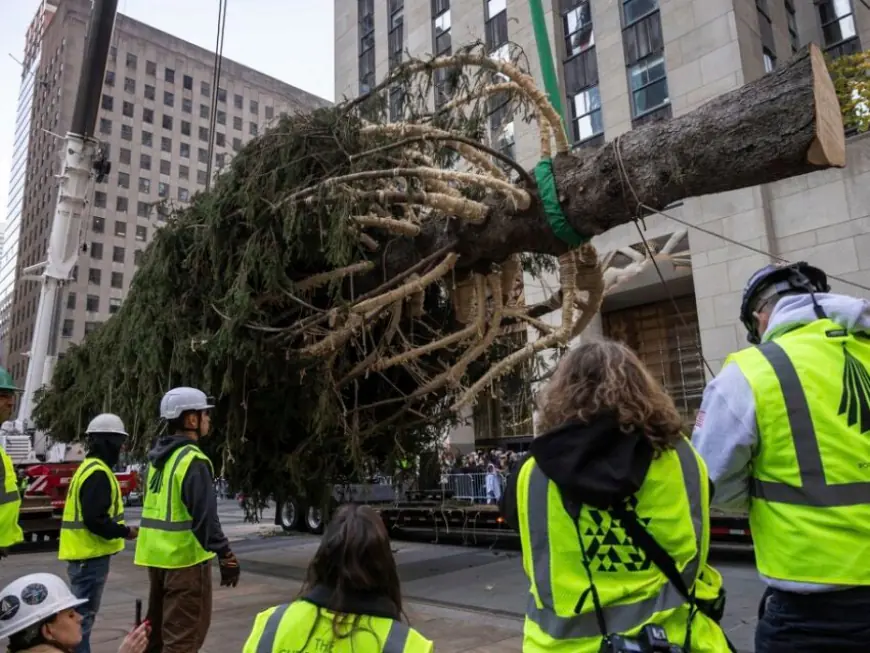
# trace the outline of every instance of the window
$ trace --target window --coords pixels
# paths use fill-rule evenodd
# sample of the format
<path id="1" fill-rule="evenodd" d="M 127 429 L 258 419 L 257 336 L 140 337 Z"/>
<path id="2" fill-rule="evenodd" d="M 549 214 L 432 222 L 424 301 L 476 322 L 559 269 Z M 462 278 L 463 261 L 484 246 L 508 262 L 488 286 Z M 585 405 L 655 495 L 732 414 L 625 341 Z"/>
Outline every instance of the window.
<path id="1" fill-rule="evenodd" d="M 86 336 L 90 334 L 96 330 L 99 326 L 99 322 L 91 321 L 86 321 L 84 327 L 84 332 Z"/>
<path id="2" fill-rule="evenodd" d="M 487 0 L 486 6 L 485 41 L 488 52 L 498 49 L 503 44 L 508 43 L 508 26 L 506 6 L 505 0 Z"/>
<path id="3" fill-rule="evenodd" d="M 169 195 L 169 184 L 164 182 L 158 182 L 158 196 L 162 198 L 167 198 Z"/>
<path id="4" fill-rule="evenodd" d="M 89 284 L 97 285 L 101 285 L 101 270 L 98 268 L 89 268 L 88 279 Z"/>
<path id="5" fill-rule="evenodd" d="M 766 73 L 773 72 L 776 64 L 775 43 L 771 18 L 768 7 L 767 0 L 756 0 L 756 5 L 763 52 L 763 62 Z"/>
<path id="6" fill-rule="evenodd" d="M 237 152 L 241 150 L 242 148 L 242 143 L 241 139 L 236 137 L 237 138 L 233 138 L 232 146 L 233 150 Z"/>
<path id="7" fill-rule="evenodd" d="M 274 117 L 274 107 L 270 106 L 265 106 L 264 108 L 264 112 L 266 120 L 272 120 Z M 222 123 L 220 124 L 224 124 L 226 123 Z"/>
<path id="8" fill-rule="evenodd" d="M 150 211 L 151 207 L 150 203 L 140 201 L 137 205 L 137 216 L 139 217 L 148 218 L 150 215 Z"/>
<path id="9" fill-rule="evenodd" d="M 62 327 L 62 337 L 68 338 L 73 336 L 74 328 L 74 319 L 64 319 Z M 74 297 L 73 293 L 70 294 Z"/>
<path id="10" fill-rule="evenodd" d="M 93 216 L 92 221 L 92 231 L 95 233 L 100 234 L 104 233 L 105 229 L 105 219 L 102 217 Z"/>
<path id="11" fill-rule="evenodd" d="M 152 147 L 153 143 L 153 133 L 148 131 L 142 130 L 142 136 L 141 141 L 143 146 Z"/>
<path id="12" fill-rule="evenodd" d="M 172 140 L 167 137 L 161 137 L 161 151 L 164 152 L 171 153 L 172 149 Z"/>
<path id="13" fill-rule="evenodd" d="M 162 120 L 162 125 L 164 129 L 172 130 L 173 126 L 173 120 L 172 116 L 168 115 L 163 115 Z"/>
<path id="14" fill-rule="evenodd" d="M 123 289 L 123 273 L 119 272 L 111 272 L 111 281 L 110 283 L 112 288 L 119 289 Z"/>
<path id="15" fill-rule="evenodd" d="M 226 103 L 227 99 L 227 93 L 226 89 L 220 88 L 218 88 L 217 98 L 218 102 Z"/>
<path id="16" fill-rule="evenodd" d="M 95 191 L 94 196 L 94 206 L 97 208 L 105 208 L 107 205 L 107 197 L 106 193 L 99 191 Z"/>
<path id="17" fill-rule="evenodd" d="M 205 97 L 210 97 L 211 91 L 209 82 L 203 81 L 200 83 L 201 95 Z"/>
<path id="18" fill-rule="evenodd" d="M 147 242 L 147 227 L 141 225 L 136 227 L 136 232 L 135 237 L 137 241 L 142 242 Z"/>
<path id="19" fill-rule="evenodd" d="M 168 83 L 174 83 L 175 77 L 175 71 L 169 68 L 165 68 L 164 80 Z"/>
<path id="20" fill-rule="evenodd" d="M 76 292 L 69 292 L 67 296 L 67 301 L 66 305 L 68 310 L 74 310 L 76 307 Z"/>
<path id="21" fill-rule="evenodd" d="M 626 25 L 630 25 L 635 22 L 645 17 L 658 9 L 658 0 L 623 0 L 623 16 Z"/>
<path id="22" fill-rule="evenodd" d="M 174 107 L 174 93 L 168 91 L 164 91 L 164 97 L 163 102 L 165 106 Z"/>
<path id="23" fill-rule="evenodd" d="M 130 185 L 130 174 L 123 172 L 118 172 L 118 185 L 120 188 L 129 189 Z"/>
<path id="24" fill-rule="evenodd" d="M 151 170 L 151 156 L 147 154 L 140 154 L 140 168 L 144 170 Z"/>
<path id="25" fill-rule="evenodd" d="M 209 131 L 207 127 L 200 126 L 198 132 L 199 140 L 208 142 L 209 138 Z"/>
<path id="26" fill-rule="evenodd" d="M 632 96 L 633 114 L 637 117 L 661 107 L 669 101 L 667 82 L 663 55 L 648 58 L 636 64 L 629 69 L 629 79 Z"/>
<path id="27" fill-rule="evenodd" d="M 564 73 L 567 97 L 572 123 L 571 129 L 574 142 L 579 143 L 603 134 L 603 124 L 600 95 L 598 87 L 599 79 L 591 10 L 589 0 L 562 0 L 562 24 L 565 37 L 565 50 Z"/>
<path id="28" fill-rule="evenodd" d="M 763 60 L 765 72 L 768 73 L 773 72 L 776 66 L 776 58 L 774 54 L 770 52 L 767 48 L 763 48 Z"/>
<path id="29" fill-rule="evenodd" d="M 102 109 L 108 111 L 113 111 L 113 97 L 104 93 L 102 96 L 101 105 Z"/>
<path id="30" fill-rule="evenodd" d="M 216 118 L 217 124 L 224 125 L 226 124 L 226 112 L 218 109 Z"/>
<path id="31" fill-rule="evenodd" d="M 405 94 L 404 88 L 400 86 L 390 88 L 389 96 L 389 118 L 392 123 L 401 119 L 403 115 Z"/>
<path id="32" fill-rule="evenodd" d="M 126 66 L 128 69 L 135 70 L 137 69 L 137 64 L 138 60 L 136 55 L 127 52 L 126 57 Z"/>
<path id="33" fill-rule="evenodd" d="M 861 49 L 855 26 L 853 6 L 853 0 L 822 0 L 817 3 L 824 41 L 826 50 L 830 55 L 835 57 L 860 51 Z"/>
<path id="34" fill-rule="evenodd" d="M 180 156 L 184 158 L 190 158 L 190 144 L 181 142 L 180 145 Z"/>
<path id="35" fill-rule="evenodd" d="M 143 108 L 143 122 L 149 124 L 153 124 L 154 118 L 154 110 L 147 108 Z"/>
<path id="36" fill-rule="evenodd" d="M 188 98 L 182 98 L 182 113 L 192 114 L 192 100 Z"/>
<path id="37" fill-rule="evenodd" d="M 197 183 L 201 185 L 205 185 L 207 181 L 207 173 L 205 170 L 199 169 L 197 171 Z"/>
<path id="38" fill-rule="evenodd" d="M 596 85 L 575 94 L 570 102 L 572 119 L 574 141 L 578 143 L 603 133 L 603 123 L 601 111 L 601 101 L 599 89 Z"/>
<path id="39" fill-rule="evenodd" d="M 220 147 L 224 147 L 226 144 L 226 139 L 224 134 L 220 132 L 215 132 L 215 142 L 216 146 Z"/>
<path id="40" fill-rule="evenodd" d="M 217 162 L 215 164 L 218 170 L 222 169 L 226 164 L 227 157 L 226 153 L 217 153 L 215 157 Z"/>
<path id="41" fill-rule="evenodd" d="M 116 199 L 116 211 L 126 213 L 128 209 L 128 197 L 118 196 Z"/>
<path id="42" fill-rule="evenodd" d="M 238 109 L 242 109 L 243 107 L 243 96 L 239 94 L 235 94 L 234 97 L 234 107 Z"/>
<path id="43" fill-rule="evenodd" d="M 125 248 L 120 246 L 113 246 L 113 255 L 112 259 L 114 263 L 124 263 L 125 257 Z"/>
<path id="44" fill-rule="evenodd" d="M 243 128 L 243 119 L 237 116 L 233 118 L 233 129 L 241 131 Z"/>
<path id="45" fill-rule="evenodd" d="M 452 54 L 451 27 L 451 13 L 449 0 L 433 0 L 432 4 L 434 49 L 436 56 L 446 56 Z M 435 105 L 438 109 L 447 102 L 452 95 L 452 89 L 451 72 L 447 69 L 436 69 L 434 82 L 435 88 Z M 371 78 L 374 79 L 374 73 L 372 69 Z"/>
<path id="46" fill-rule="evenodd" d="M 134 105 L 132 102 L 124 101 L 122 107 L 122 115 L 126 117 L 134 117 Z"/>
<path id="47" fill-rule="evenodd" d="M 192 76 L 187 75 L 183 75 L 183 88 L 186 90 L 192 90 L 193 88 L 193 80 Z"/>
<path id="48" fill-rule="evenodd" d="M 375 84 L 375 37 L 374 14 L 374 0 L 358 0 L 359 46 L 359 74 L 360 94 L 364 95 L 372 90 Z"/>
<path id="49" fill-rule="evenodd" d="M 182 135 L 190 136 L 191 132 L 191 123 L 187 121 L 182 121 L 181 124 L 181 131 Z"/>
<path id="50" fill-rule="evenodd" d="M 189 179 L 189 167 L 184 165 L 180 165 L 178 173 L 179 179 L 183 179 L 185 180 Z"/>
<path id="51" fill-rule="evenodd" d="M 190 197 L 189 194 L 189 190 L 185 188 L 179 187 L 177 196 L 179 201 L 184 202 L 188 202 Z"/>
<path id="52" fill-rule="evenodd" d="M 249 125 L 249 131 L 252 136 L 257 136 L 258 134 L 258 127 L 257 123 L 253 122 L 252 121 Z"/>
<path id="53" fill-rule="evenodd" d="M 146 61 L 146 67 L 145 71 L 147 76 L 156 76 L 157 71 L 157 67 L 156 62 Z"/>
<path id="54" fill-rule="evenodd" d="M 119 154 L 119 162 L 122 164 L 129 165 L 131 162 L 131 150 L 126 148 L 121 148 Z"/>
<path id="55" fill-rule="evenodd" d="M 259 105 L 257 101 L 251 99 L 249 107 L 250 113 L 257 115 L 259 110 Z"/>
<path id="56" fill-rule="evenodd" d="M 105 85 L 110 87 L 114 87 L 115 83 L 115 71 L 107 71 L 105 77 Z"/>
<path id="57" fill-rule="evenodd" d="M 99 296 L 95 295 L 86 295 L 86 312 L 99 312 Z"/>
<path id="58" fill-rule="evenodd" d="M 165 175 L 171 175 L 171 161 L 163 159 L 161 159 L 160 164 L 160 174 Z"/>
<path id="59" fill-rule="evenodd" d="M 594 35 L 590 3 L 586 1 L 576 3 L 562 15 L 566 49 L 566 55 L 570 58 L 594 46 Z"/>
<path id="60" fill-rule="evenodd" d="M 114 235 L 118 237 L 126 237 L 126 222 L 122 221 L 115 221 L 114 226 Z"/>
<path id="61" fill-rule="evenodd" d="M 209 160 L 208 150 L 202 148 L 198 148 L 198 162 L 207 164 Z"/>
<path id="62" fill-rule="evenodd" d="M 116 298 L 112 297 L 114 298 L 109 298 L 109 313 L 113 315 L 117 313 L 120 309 L 122 302 L 121 298 Z"/>
<path id="63" fill-rule="evenodd" d="M 136 88 L 136 83 L 134 79 L 127 77 L 124 84 L 124 91 L 128 93 L 135 94 Z"/>
<path id="64" fill-rule="evenodd" d="M 139 265 L 141 265 L 143 258 L 143 250 L 135 250 L 134 253 L 134 264 L 138 266 Z"/>
<path id="65" fill-rule="evenodd" d="M 388 7 L 388 58 L 389 68 L 392 69 L 402 62 L 404 43 L 404 21 L 403 17 L 404 11 L 404 0 L 389 0 Z M 267 119 L 272 118 L 268 114 Z"/>
<path id="66" fill-rule="evenodd" d="M 793 0 L 784 0 L 785 4 L 786 15 L 792 53 L 796 53 L 800 46 L 799 33 L 795 9 L 793 4 Z"/>
<path id="67" fill-rule="evenodd" d="M 209 118 L 210 113 L 208 105 L 202 104 L 200 104 L 200 117 L 205 119 Z"/>
<path id="68" fill-rule="evenodd" d="M 103 256 L 103 244 L 98 242 L 92 242 L 90 246 L 90 255 L 91 259 L 98 260 L 102 260 Z"/>
<path id="69" fill-rule="evenodd" d="M 145 84 L 144 89 L 144 97 L 149 100 L 155 100 L 156 96 L 156 88 L 152 85 Z"/>
<path id="70" fill-rule="evenodd" d="M 145 178 L 140 176 L 138 183 L 138 188 L 139 192 L 146 193 L 150 193 L 151 188 L 151 184 L 150 179 Z"/>
<path id="71" fill-rule="evenodd" d="M 101 118 L 99 122 L 100 126 L 99 125 L 99 130 L 101 134 L 110 135 L 112 130 L 112 121 L 104 118 Z"/>

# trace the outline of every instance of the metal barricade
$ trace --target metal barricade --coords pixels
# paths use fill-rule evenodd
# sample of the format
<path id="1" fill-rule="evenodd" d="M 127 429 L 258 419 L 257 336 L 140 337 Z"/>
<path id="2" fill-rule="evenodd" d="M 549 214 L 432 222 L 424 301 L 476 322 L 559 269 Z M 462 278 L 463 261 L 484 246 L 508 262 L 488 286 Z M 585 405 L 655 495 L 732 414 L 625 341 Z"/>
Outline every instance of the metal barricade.
<path id="1" fill-rule="evenodd" d="M 443 491 L 452 493 L 453 499 L 469 501 L 475 503 L 497 503 L 503 493 L 506 481 L 504 475 L 499 472 L 494 473 L 495 483 L 491 482 L 488 490 L 487 477 L 491 474 L 483 472 L 475 473 L 464 473 L 444 474 L 441 478 L 441 484 Z"/>

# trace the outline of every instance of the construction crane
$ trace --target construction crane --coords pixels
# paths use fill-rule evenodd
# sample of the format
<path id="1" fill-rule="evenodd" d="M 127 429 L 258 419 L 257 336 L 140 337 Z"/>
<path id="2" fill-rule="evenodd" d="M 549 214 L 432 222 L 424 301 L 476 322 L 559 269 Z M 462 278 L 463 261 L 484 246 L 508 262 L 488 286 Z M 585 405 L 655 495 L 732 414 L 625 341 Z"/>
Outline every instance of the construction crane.
<path id="1" fill-rule="evenodd" d="M 35 452 L 46 456 L 47 461 L 56 462 L 64 458 L 65 446 L 48 447 L 47 435 L 35 432 L 31 422 L 36 391 L 51 381 L 57 356 L 58 330 L 61 314 L 62 288 L 68 281 L 78 258 L 81 224 L 87 205 L 87 192 L 92 179 L 99 181 L 109 172 L 110 166 L 94 136 L 102 92 L 103 79 L 119 0 L 92 0 L 85 50 L 71 126 L 64 140 L 58 195 L 45 260 L 24 270 L 22 274 L 35 279 L 42 284 L 29 357 L 29 365 L 16 423 L 12 428 L 4 427 L 5 433 L 32 434 Z"/>

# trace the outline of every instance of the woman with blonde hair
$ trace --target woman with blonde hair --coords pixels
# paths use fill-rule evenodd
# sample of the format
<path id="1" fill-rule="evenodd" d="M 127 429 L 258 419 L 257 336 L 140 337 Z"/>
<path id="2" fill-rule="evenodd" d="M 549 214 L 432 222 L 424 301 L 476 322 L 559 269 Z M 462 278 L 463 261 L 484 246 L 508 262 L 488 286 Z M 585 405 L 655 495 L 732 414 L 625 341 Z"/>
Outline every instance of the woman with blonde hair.
<path id="1" fill-rule="evenodd" d="M 710 485 L 705 465 L 684 436 L 682 419 L 670 398 L 629 348 L 616 342 L 604 340 L 582 344 L 565 355 L 537 402 L 542 433 L 532 441 L 529 457 L 508 482 L 502 505 L 504 516 L 521 534 L 524 567 L 531 585 L 526 615 L 523 650 L 527 653 L 549 652 L 582 653 L 630 650 L 684 650 L 699 653 L 717 653 L 732 650 L 718 622 L 725 607 L 721 576 L 708 565 Z"/>

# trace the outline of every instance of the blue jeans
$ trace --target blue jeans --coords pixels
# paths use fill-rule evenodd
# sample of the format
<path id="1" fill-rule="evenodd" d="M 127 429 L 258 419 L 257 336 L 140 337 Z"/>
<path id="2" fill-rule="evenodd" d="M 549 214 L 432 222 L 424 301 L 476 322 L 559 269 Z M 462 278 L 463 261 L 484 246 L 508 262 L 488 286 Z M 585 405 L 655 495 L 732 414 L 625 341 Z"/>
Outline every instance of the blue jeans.
<path id="1" fill-rule="evenodd" d="M 861 587 L 852 589 L 812 594 L 799 594 L 771 589 L 766 590 L 761 604 L 755 639 L 755 653 L 816 653 L 826 651 L 841 653 L 862 653 L 870 650 L 870 588 Z"/>
<path id="2" fill-rule="evenodd" d="M 69 561 L 68 566 L 68 575 L 72 592 L 78 599 L 87 599 L 88 602 L 75 608 L 82 615 L 82 640 L 74 653 L 90 653 L 90 636 L 94 623 L 96 614 L 100 607 L 103 592 L 109 571 L 110 565 L 110 555 L 81 561 Z"/>

